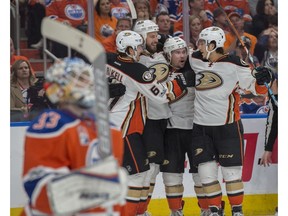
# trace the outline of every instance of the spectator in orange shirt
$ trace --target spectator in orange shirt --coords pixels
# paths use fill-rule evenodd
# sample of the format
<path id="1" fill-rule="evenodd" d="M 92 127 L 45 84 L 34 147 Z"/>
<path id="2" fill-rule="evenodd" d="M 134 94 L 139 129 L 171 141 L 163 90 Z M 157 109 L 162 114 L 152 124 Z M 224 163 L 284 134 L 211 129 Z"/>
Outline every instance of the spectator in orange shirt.
<path id="1" fill-rule="evenodd" d="M 108 37 L 103 40 L 102 44 L 105 49 L 106 52 L 116 53 L 116 37 L 118 34 L 120 32 L 124 30 L 131 30 L 132 28 L 132 22 L 131 18 L 127 17 L 121 17 L 123 18 L 119 18 L 117 22 L 116 29 L 112 35 Z"/>
<path id="2" fill-rule="evenodd" d="M 116 17 L 117 19 L 125 17 L 130 13 L 130 10 L 128 5 L 127 2 L 123 2 L 120 0 L 110 0 L 111 4 L 111 12 L 112 16 Z"/>
<path id="3" fill-rule="evenodd" d="M 85 0 L 72 0 L 66 1 L 63 0 L 59 1 L 48 1 L 48 3 L 46 3 L 46 16 L 52 19 L 54 19 L 64 24 L 72 26 L 76 28 L 83 25 L 87 24 L 87 1 Z M 54 42 L 53 41 L 51 51 L 56 57 L 61 58 L 67 57 L 68 54 L 67 47 L 61 44 Z"/>
<path id="4" fill-rule="evenodd" d="M 109 0 L 98 0 L 95 7 L 94 14 L 94 23 L 95 35 L 95 39 L 102 43 L 104 39 L 112 35 L 113 34 L 117 24 L 117 18 L 113 17 L 111 13 L 111 4 Z"/>
<path id="5" fill-rule="evenodd" d="M 257 38 L 254 36 L 244 31 L 244 22 L 243 17 L 236 11 L 232 11 L 228 16 L 238 33 L 239 36 L 245 36 L 249 38 L 251 42 L 251 46 L 249 50 L 252 55 L 254 54 L 254 52 L 255 46 L 257 42 Z M 237 44 L 237 38 L 233 31 L 232 31 L 225 34 L 226 38 L 226 41 L 224 45 L 224 48 L 226 52 L 230 52 L 230 53 L 235 51 Z"/>

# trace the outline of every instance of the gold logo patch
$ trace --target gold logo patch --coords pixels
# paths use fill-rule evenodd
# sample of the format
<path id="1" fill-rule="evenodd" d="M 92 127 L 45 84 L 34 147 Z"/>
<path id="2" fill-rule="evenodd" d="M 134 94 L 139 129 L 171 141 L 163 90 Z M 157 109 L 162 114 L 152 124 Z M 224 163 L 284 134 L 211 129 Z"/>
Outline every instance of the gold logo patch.
<path id="1" fill-rule="evenodd" d="M 216 88 L 221 85 L 222 85 L 222 80 L 220 76 L 215 73 L 207 71 L 196 75 L 197 80 L 196 83 L 196 89 L 199 90 L 203 90 Z"/>

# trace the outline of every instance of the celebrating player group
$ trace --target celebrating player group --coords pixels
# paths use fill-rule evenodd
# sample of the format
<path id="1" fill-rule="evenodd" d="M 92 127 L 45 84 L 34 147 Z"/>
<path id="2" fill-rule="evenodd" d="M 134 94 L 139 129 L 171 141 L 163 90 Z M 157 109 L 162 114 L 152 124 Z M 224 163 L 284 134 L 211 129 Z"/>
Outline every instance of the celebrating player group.
<path id="1" fill-rule="evenodd" d="M 240 114 L 240 90 L 248 91 L 255 95 L 265 95 L 274 78 L 271 70 L 265 67 L 252 67 L 240 57 L 224 52 L 225 34 L 221 28 L 212 26 L 201 30 L 197 44 L 197 49 L 193 49 L 181 37 L 170 37 L 164 42 L 163 49 L 159 49 L 158 25 L 150 20 L 137 20 L 132 30 L 123 30 L 118 33 L 115 41 L 117 53 L 107 53 L 105 62 L 98 60 L 104 53 L 98 55 L 97 43 L 90 42 L 91 38 L 87 35 L 67 26 L 71 30 L 69 37 L 77 35 L 70 45 L 85 57 L 69 57 L 57 60 L 45 73 L 45 93 L 49 99 L 58 108 L 45 110 L 32 121 L 26 133 L 23 178 L 23 184 L 29 200 L 22 215 L 104 216 L 149 216 L 148 208 L 158 174 L 162 175 L 171 216 L 183 216 L 183 193 L 185 189 L 183 182 L 184 164 L 187 155 L 190 166 L 191 179 L 194 183 L 194 189 L 198 202 L 200 216 L 224 216 L 224 210 L 218 169 L 220 169 L 225 182 L 226 191 L 233 216 L 244 216 L 242 207 L 244 194 L 242 176 L 243 156 L 244 152 L 243 131 Z M 105 120 L 105 112 L 98 111 L 104 108 L 110 117 Z M 99 78 L 106 82 L 99 89 Z M 108 100 L 99 97 L 109 93 Z M 55 32 L 53 37 L 58 43 L 57 36 L 59 32 Z M 186 203 L 184 208 L 196 208 Z M 108 137 L 109 143 L 102 143 Z"/>

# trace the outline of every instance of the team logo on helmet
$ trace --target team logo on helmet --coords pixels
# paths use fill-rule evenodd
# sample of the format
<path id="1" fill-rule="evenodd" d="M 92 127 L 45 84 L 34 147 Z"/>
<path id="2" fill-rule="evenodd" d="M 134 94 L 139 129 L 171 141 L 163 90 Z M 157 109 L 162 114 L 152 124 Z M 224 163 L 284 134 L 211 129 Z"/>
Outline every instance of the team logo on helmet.
<path id="1" fill-rule="evenodd" d="M 156 76 L 156 80 L 159 82 L 162 82 L 166 80 L 169 74 L 169 68 L 167 64 L 163 63 L 158 63 L 160 64 L 157 64 L 150 66 L 149 71 L 150 69 L 150 72 Z"/>
<path id="2" fill-rule="evenodd" d="M 220 76 L 215 73 L 207 71 L 201 73 L 196 75 L 196 89 L 199 90 L 204 90 L 216 88 L 222 85 L 222 81 L 223 82 Z"/>
<path id="3" fill-rule="evenodd" d="M 123 36 L 130 36 L 132 34 L 129 32 L 124 32 Z"/>
<path id="4" fill-rule="evenodd" d="M 218 31 L 220 29 L 216 27 L 214 27 L 210 30 L 213 31 Z"/>
<path id="5" fill-rule="evenodd" d="M 143 24 L 145 22 L 142 20 L 138 21 L 137 20 L 137 25 Z"/>

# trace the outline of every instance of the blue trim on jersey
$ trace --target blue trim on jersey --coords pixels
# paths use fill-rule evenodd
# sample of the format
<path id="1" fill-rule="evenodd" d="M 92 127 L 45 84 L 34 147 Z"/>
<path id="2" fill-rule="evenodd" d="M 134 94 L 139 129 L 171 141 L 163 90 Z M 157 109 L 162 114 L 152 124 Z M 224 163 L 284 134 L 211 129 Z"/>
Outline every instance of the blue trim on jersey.
<path id="1" fill-rule="evenodd" d="M 42 176 L 39 178 L 32 180 L 28 180 L 24 182 L 24 187 L 27 194 L 31 203 L 32 200 L 32 197 L 35 189 L 37 186 L 38 182 L 47 176 L 49 174 Z"/>
<path id="2" fill-rule="evenodd" d="M 260 118 L 267 118 L 267 114 L 241 114 L 241 118 L 244 119 L 248 119 L 257 118 L 255 119 Z"/>

